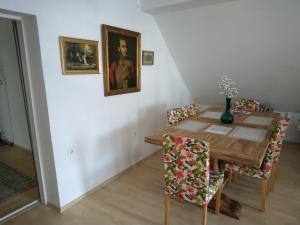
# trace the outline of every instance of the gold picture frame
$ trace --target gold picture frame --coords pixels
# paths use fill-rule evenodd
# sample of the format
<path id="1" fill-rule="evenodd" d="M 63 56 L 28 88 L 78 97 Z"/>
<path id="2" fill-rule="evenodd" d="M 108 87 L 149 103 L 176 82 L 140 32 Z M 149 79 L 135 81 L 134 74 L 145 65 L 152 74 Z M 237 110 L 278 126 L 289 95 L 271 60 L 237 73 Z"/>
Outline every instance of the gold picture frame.
<path id="1" fill-rule="evenodd" d="M 59 39 L 60 51 L 62 71 L 63 75 L 71 75 L 92 74 L 99 74 L 99 45 L 97 41 L 82 39 L 67 37 L 60 36 Z"/>
<path id="2" fill-rule="evenodd" d="M 139 92 L 141 89 L 141 66 L 140 62 L 141 54 L 141 34 L 137 32 L 115 27 L 103 24 L 102 27 L 103 58 L 104 90 L 104 95 L 108 96 L 135 92 Z"/>
<path id="3" fill-rule="evenodd" d="M 153 65 L 154 63 L 154 51 L 149 51 L 143 50 L 142 53 L 142 65 Z"/>

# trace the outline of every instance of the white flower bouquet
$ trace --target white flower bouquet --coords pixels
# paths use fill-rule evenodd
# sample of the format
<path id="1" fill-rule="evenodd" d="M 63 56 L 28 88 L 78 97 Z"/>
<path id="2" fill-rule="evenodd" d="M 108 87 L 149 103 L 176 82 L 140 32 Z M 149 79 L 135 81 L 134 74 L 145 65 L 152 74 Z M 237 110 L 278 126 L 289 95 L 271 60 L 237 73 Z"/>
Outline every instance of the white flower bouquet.
<path id="1" fill-rule="evenodd" d="M 230 79 L 227 75 L 223 75 L 221 78 L 219 85 L 219 86 L 223 91 L 220 92 L 220 94 L 225 94 L 226 96 L 226 98 L 233 98 L 234 96 L 234 94 L 238 93 L 238 91 L 236 87 L 235 88 L 236 84 L 231 78 Z"/>

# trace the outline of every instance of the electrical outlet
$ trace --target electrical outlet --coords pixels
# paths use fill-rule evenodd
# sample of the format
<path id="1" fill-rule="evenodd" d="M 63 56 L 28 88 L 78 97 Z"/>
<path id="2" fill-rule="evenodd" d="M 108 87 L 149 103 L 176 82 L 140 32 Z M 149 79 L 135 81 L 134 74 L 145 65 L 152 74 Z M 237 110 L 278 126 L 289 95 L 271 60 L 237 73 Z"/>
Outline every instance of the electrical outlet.
<path id="1" fill-rule="evenodd" d="M 75 149 L 73 148 L 69 148 L 67 151 L 67 155 L 69 158 L 73 156 L 75 153 Z"/>

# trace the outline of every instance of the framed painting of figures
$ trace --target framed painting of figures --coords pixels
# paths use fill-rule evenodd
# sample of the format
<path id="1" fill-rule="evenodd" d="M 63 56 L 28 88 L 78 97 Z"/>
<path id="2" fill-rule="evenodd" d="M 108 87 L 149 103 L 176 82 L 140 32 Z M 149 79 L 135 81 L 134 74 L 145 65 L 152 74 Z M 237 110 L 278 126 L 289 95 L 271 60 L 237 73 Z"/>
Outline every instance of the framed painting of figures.
<path id="1" fill-rule="evenodd" d="M 62 69 L 63 74 L 67 75 L 78 74 L 99 74 L 99 60 L 98 45 L 98 41 L 87 40 L 67 37 L 59 37 L 61 59 Z"/>

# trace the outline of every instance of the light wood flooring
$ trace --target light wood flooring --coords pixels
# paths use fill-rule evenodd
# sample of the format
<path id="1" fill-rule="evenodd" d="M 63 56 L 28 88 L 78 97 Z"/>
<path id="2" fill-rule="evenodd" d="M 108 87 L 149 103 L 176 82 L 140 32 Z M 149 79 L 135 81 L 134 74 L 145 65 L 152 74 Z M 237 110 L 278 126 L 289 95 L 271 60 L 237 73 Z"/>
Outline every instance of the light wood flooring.
<path id="1" fill-rule="evenodd" d="M 35 170 L 33 158 L 31 151 L 25 150 L 16 146 L 11 147 L 7 146 L 0 146 L 0 160 L 7 165 L 17 170 L 30 177 L 35 177 Z M 8 199 L 0 203 L 0 218 L 31 202 L 35 200 L 39 199 L 39 194 L 38 189 L 39 188 L 35 187 L 28 190 L 24 192 L 14 195 Z"/>
<path id="2" fill-rule="evenodd" d="M 40 205 L 5 223 L 5 225 L 37 225 L 41 224 L 46 225 L 77 225 L 81 224 L 126 225 L 146 225 L 163 224 L 163 212 L 164 207 L 163 182 L 162 151 L 158 152 L 144 160 L 129 170 L 127 173 L 85 198 L 62 214 L 59 214 L 52 210 L 44 206 Z M 231 197 L 239 201 L 243 206 L 240 221 L 221 214 L 217 216 L 210 212 L 208 214 L 208 225 L 235 225 L 239 224 L 246 225 L 296 225 L 300 224 L 300 144 L 285 143 L 279 165 L 279 175 L 274 192 L 271 192 L 268 199 L 267 212 L 263 213 L 259 211 L 260 203 L 259 181 L 255 179 L 240 175 L 235 183 L 226 187 L 224 191 Z M 191 204 L 186 203 L 182 203 L 172 200 L 170 215 L 170 225 L 187 225 L 200 224 L 201 208 Z"/>

